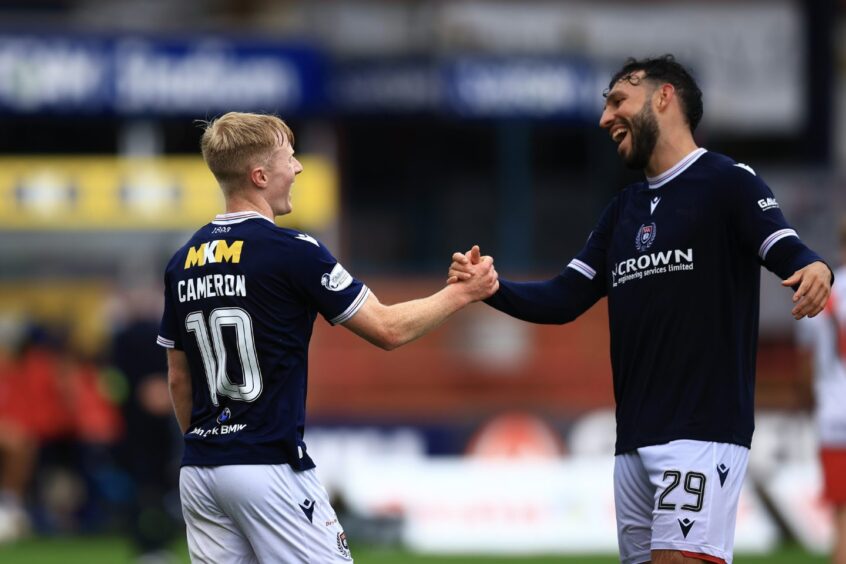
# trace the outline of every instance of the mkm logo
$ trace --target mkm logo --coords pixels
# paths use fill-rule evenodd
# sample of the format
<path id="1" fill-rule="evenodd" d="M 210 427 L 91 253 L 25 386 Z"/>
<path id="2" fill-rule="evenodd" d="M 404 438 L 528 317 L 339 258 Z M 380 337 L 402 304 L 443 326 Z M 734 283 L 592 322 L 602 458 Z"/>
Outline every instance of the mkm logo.
<path id="1" fill-rule="evenodd" d="M 235 263 L 239 263 L 243 244 L 241 240 L 235 241 L 230 244 L 223 240 L 215 240 L 201 244 L 199 247 L 191 247 L 185 260 L 184 269 L 190 268 L 194 266 L 203 266 L 208 263 L 217 263 L 225 261 Z"/>

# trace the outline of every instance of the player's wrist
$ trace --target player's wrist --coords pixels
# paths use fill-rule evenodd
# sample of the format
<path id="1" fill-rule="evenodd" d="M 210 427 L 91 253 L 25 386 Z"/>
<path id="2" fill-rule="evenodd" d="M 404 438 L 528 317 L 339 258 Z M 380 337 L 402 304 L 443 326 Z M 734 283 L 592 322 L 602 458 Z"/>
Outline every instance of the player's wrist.
<path id="1" fill-rule="evenodd" d="M 452 303 L 460 309 L 471 303 L 475 300 L 470 290 L 468 283 L 460 280 L 457 282 L 446 286 L 444 290 L 448 295 Z"/>

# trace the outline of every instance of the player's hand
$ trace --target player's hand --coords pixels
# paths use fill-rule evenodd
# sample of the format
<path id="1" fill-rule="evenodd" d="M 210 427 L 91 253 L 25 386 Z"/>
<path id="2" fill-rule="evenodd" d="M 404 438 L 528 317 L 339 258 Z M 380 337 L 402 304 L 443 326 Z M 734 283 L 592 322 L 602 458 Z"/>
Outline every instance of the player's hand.
<path id="1" fill-rule="evenodd" d="M 791 312 L 794 318 L 798 320 L 805 316 L 814 317 L 822 311 L 829 298 L 831 289 L 831 271 L 825 263 L 818 261 L 804 267 L 782 282 L 782 286 L 789 287 L 799 286 L 792 296 L 794 306 Z"/>
<path id="2" fill-rule="evenodd" d="M 455 282 L 455 286 L 459 288 L 469 297 L 470 301 L 474 301 L 483 300 L 488 298 L 499 290 L 498 274 L 493 265 L 493 260 L 490 256 L 480 257 L 478 251 L 478 247 L 475 247 L 476 254 L 468 253 L 472 255 L 465 266 L 469 274 L 468 278 Z M 473 260 L 477 260 L 474 264 Z"/>
<path id="3" fill-rule="evenodd" d="M 481 257 L 479 245 L 474 245 L 470 250 L 465 253 L 454 253 L 452 257 L 453 261 L 448 272 L 447 285 L 461 281 L 469 280 L 472 275 L 471 265 L 479 264 L 484 259 L 489 259 L 492 264 L 494 259 L 489 256 Z"/>

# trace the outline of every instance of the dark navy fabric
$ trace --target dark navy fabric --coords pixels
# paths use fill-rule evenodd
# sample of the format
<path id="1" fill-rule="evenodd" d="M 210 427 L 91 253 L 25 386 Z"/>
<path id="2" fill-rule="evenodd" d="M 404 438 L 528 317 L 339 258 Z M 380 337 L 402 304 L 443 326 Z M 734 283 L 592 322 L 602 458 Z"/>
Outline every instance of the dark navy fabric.
<path id="1" fill-rule="evenodd" d="M 349 275 L 324 246 L 307 235 L 279 227 L 257 214 L 228 214 L 200 229 L 171 259 L 165 272 L 165 308 L 158 339 L 159 344 L 185 351 L 191 372 L 193 406 L 190 429 L 185 435 L 184 465 L 289 464 L 297 471 L 315 467 L 306 450 L 304 431 L 308 374 L 308 349 L 314 322 L 318 313 L 332 323 L 341 323 L 353 315 L 368 297 L 367 287 Z"/>
<path id="2" fill-rule="evenodd" d="M 500 279 L 500 291 L 486 303 L 517 318 L 540 323 L 568 323 L 603 297 L 607 295 L 617 426 L 617 454 L 678 439 L 725 442 L 750 447 L 754 425 L 753 412 L 759 308 L 760 264 L 785 279 L 806 265 L 822 259 L 802 243 L 786 221 L 769 187 L 749 168 L 717 153 L 705 152 L 674 178 L 654 189 L 646 181 L 627 186 L 606 208 L 583 249 L 556 278 L 542 282 L 520 283 Z"/>

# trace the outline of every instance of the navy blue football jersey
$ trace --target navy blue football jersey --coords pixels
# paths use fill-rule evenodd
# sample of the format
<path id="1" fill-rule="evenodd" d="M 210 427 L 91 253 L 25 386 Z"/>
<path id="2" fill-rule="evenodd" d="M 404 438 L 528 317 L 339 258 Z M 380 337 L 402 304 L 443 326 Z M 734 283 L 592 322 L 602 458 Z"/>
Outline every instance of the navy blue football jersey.
<path id="1" fill-rule="evenodd" d="M 754 382 L 758 329 L 760 270 L 762 264 L 782 278 L 821 258 L 803 244 L 786 221 L 771 191 L 752 169 L 721 155 L 698 148 L 666 173 L 626 187 L 609 203 L 583 249 L 556 278 L 542 282 L 520 283 L 500 280 L 500 290 L 487 303 L 505 312 L 525 320 L 542 323 L 567 323 L 603 297 L 607 295 L 617 427 L 617 454 L 678 439 L 725 442 L 750 447 L 753 430 Z"/>
<path id="2" fill-rule="evenodd" d="M 196 232 L 168 263 L 165 274 L 165 306 L 158 339 L 160 345 L 185 351 L 191 374 L 193 404 L 190 427 L 185 436 L 184 465 L 288 464 L 298 471 L 315 467 L 304 442 L 308 372 L 308 348 L 314 322 L 318 312 L 334 325 L 350 319 L 366 301 L 369 291 L 365 285 L 351 276 L 320 242 L 308 235 L 276 226 L 272 221 L 253 211 L 218 215 L 216 219 Z"/>

